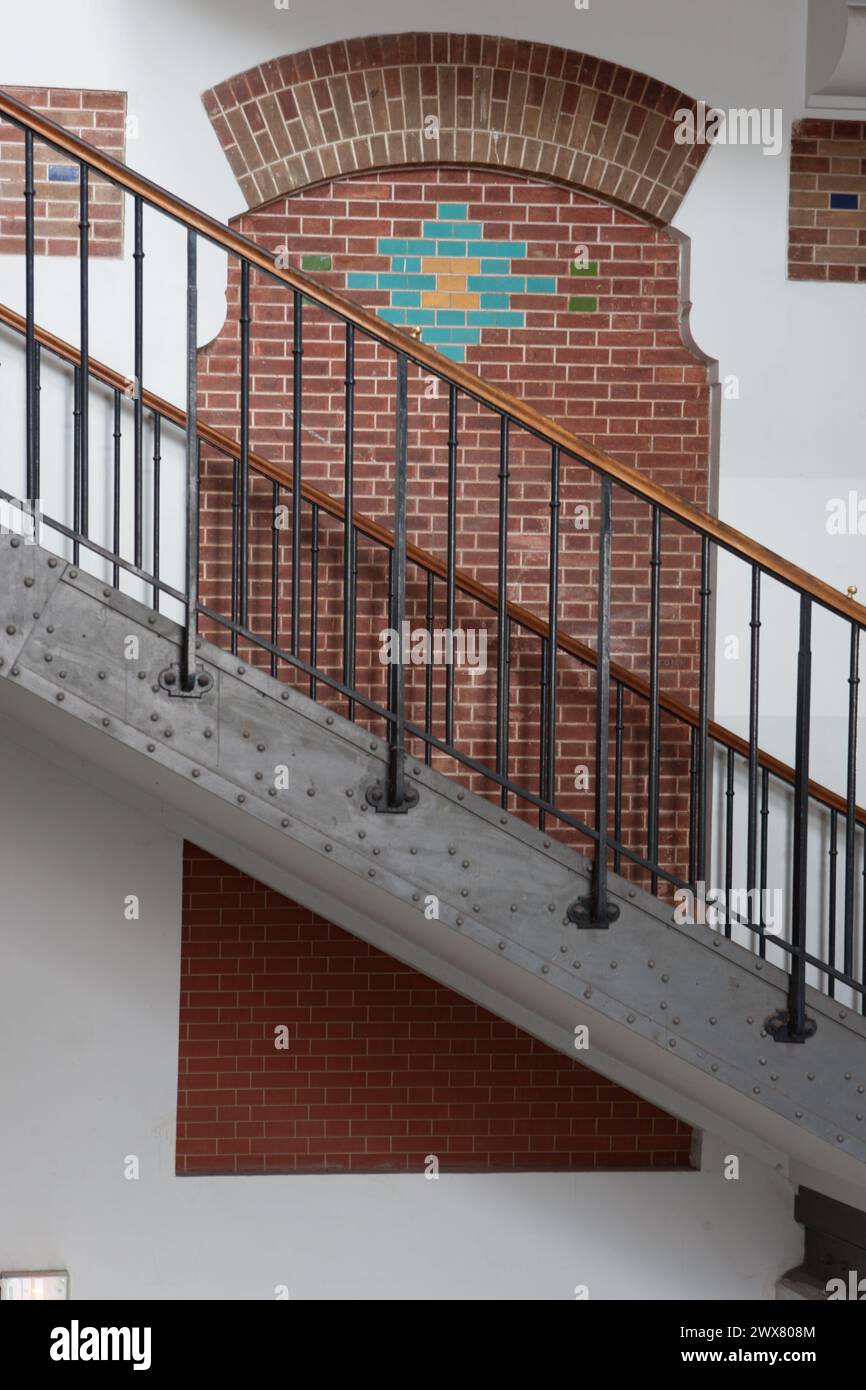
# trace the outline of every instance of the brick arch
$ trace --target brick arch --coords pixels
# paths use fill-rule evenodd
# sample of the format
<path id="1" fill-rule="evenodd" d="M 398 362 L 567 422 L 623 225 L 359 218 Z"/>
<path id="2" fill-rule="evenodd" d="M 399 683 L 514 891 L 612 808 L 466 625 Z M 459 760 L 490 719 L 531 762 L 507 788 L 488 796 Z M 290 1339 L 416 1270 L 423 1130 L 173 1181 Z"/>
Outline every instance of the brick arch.
<path id="1" fill-rule="evenodd" d="M 679 109 L 695 109 L 695 100 L 645 74 L 584 54 L 548 45 L 491 36 L 407 33 L 346 40 L 271 60 L 228 79 L 202 95 L 204 104 L 249 208 L 341 175 L 432 163 L 486 167 L 553 180 L 590 192 L 659 226 L 670 223 L 709 147 L 676 144 L 674 115 Z"/>

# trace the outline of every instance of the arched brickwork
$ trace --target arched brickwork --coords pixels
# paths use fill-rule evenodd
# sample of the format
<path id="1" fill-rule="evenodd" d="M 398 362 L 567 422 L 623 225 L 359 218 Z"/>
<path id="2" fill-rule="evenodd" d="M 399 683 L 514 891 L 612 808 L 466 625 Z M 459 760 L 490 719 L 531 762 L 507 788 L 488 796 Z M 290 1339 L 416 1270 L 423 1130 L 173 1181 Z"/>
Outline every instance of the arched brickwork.
<path id="1" fill-rule="evenodd" d="M 672 219 L 709 147 L 675 143 L 674 112 L 696 106 L 691 98 L 642 73 L 584 54 L 547 45 L 489 36 L 411 33 L 347 40 L 271 60 L 232 77 L 204 94 L 203 102 L 249 207 L 341 175 L 432 163 L 484 167 L 555 180 L 588 191 L 658 224 Z"/>

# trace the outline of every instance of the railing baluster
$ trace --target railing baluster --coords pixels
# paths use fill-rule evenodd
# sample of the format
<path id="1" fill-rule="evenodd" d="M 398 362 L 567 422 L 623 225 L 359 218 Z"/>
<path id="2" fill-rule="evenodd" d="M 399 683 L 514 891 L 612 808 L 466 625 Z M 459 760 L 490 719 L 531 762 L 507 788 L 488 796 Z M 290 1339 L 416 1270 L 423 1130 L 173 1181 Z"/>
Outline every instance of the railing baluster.
<path id="1" fill-rule="evenodd" d="M 345 366 L 344 501 L 343 556 L 343 684 L 351 690 L 354 685 L 356 608 L 355 567 L 355 554 L 356 538 L 353 520 L 354 510 L 354 409 L 355 387 L 355 349 L 354 326 L 350 322 L 346 325 Z M 350 698 L 347 703 L 347 718 L 352 721 L 355 716 L 355 703 Z"/>
<path id="2" fill-rule="evenodd" d="M 134 367 L 133 398 L 134 504 L 134 562 L 137 567 L 142 566 L 143 546 L 143 324 L 144 302 L 143 269 L 144 258 L 143 241 L 143 202 L 137 195 L 134 200 Z"/>
<path id="3" fill-rule="evenodd" d="M 233 625 L 238 623 L 239 576 L 240 528 L 240 461 L 236 458 L 232 459 L 231 548 L 231 613 Z M 237 655 L 238 645 L 238 632 L 233 628 L 230 641 L 232 655 Z"/>
<path id="4" fill-rule="evenodd" d="M 547 639 L 541 636 L 540 643 L 540 689 L 539 712 L 539 798 L 543 801 L 546 797 L 546 764 L 548 707 L 547 694 Z M 538 809 L 538 826 L 542 831 L 546 825 L 546 811 L 542 805 Z"/>
<path id="5" fill-rule="evenodd" d="M 696 878 L 698 883 L 706 883 L 708 743 L 709 659 L 709 604 L 711 592 L 709 580 L 710 568 L 710 542 L 708 536 L 702 536 L 701 543 L 700 621 L 699 679 L 697 825 Z"/>
<path id="6" fill-rule="evenodd" d="M 82 162 L 79 168 L 79 226 L 80 312 L 80 361 L 81 367 L 80 390 L 80 481 L 78 530 L 85 537 L 89 535 L 89 396 L 90 388 L 89 345 L 89 168 Z"/>
<path id="7" fill-rule="evenodd" d="M 659 698 L 660 584 L 661 570 L 661 515 L 658 506 L 652 508 L 650 653 L 649 761 L 647 858 L 652 865 L 658 864 L 659 842 L 660 711 Z M 651 892 L 657 893 L 658 876 L 651 874 Z"/>
<path id="8" fill-rule="evenodd" d="M 191 228 L 187 236 L 187 359 L 186 363 L 187 403 L 186 457 L 187 467 L 186 606 L 186 619 L 182 649 L 181 684 L 184 691 L 192 691 L 196 680 L 196 650 L 199 554 L 200 453 L 198 435 L 197 402 L 197 234 Z"/>
<path id="9" fill-rule="evenodd" d="M 33 135 L 29 129 L 24 131 L 25 174 L 24 189 L 25 233 L 25 298 L 26 328 L 25 351 L 26 375 L 26 414 L 27 496 L 31 502 L 37 501 L 39 490 L 39 455 L 37 435 L 36 339 L 35 332 L 35 191 Z"/>
<path id="10" fill-rule="evenodd" d="M 751 582 L 749 701 L 749 739 L 747 817 L 747 853 L 746 876 L 748 925 L 755 925 L 752 893 L 757 889 L 758 781 L 759 766 L 758 759 L 760 644 L 760 569 L 753 565 Z"/>
<path id="11" fill-rule="evenodd" d="M 318 584 L 319 562 L 319 507 L 313 502 L 311 510 L 311 605 L 310 628 L 310 665 L 313 671 L 317 670 L 318 639 Z M 314 674 L 310 675 L 310 698 L 316 700 L 317 682 Z"/>
<path id="12" fill-rule="evenodd" d="M 595 825 L 597 837 L 594 867 L 590 926 L 605 928 L 619 915 L 618 909 L 608 903 L 607 887 L 608 875 L 609 732 L 610 716 L 610 668 L 612 556 L 611 519 L 611 479 L 603 474 L 600 485 L 600 507 L 597 609 L 596 775 L 595 782 Z"/>
<path id="13" fill-rule="evenodd" d="M 734 752 L 730 748 L 727 753 L 726 802 L 725 857 L 725 890 L 726 894 L 725 935 L 730 938 L 732 932 L 730 907 L 733 882 L 734 803 L 735 790 L 734 785 Z"/>
<path id="14" fill-rule="evenodd" d="M 843 932 L 844 972 L 851 975 L 854 949 L 855 875 L 856 850 L 855 843 L 856 820 L 857 762 L 859 687 L 859 650 L 860 630 L 857 624 L 852 622 L 850 634 L 847 757 L 847 791 L 845 839 L 844 927 Z"/>
<path id="15" fill-rule="evenodd" d="M 508 732 L 506 708 L 508 701 L 508 628 L 507 607 L 508 517 L 509 444 L 509 423 L 507 415 L 500 415 L 499 473 L 499 521 L 497 573 L 498 577 L 496 715 L 496 773 L 503 778 L 508 778 L 508 755 L 507 750 Z M 507 791 L 503 785 L 500 798 L 503 807 L 507 806 Z"/>
<path id="16" fill-rule="evenodd" d="M 768 877 L 768 832 L 769 810 L 769 770 L 764 767 L 761 771 L 761 809 L 760 860 L 761 864 L 760 879 L 760 913 L 759 918 L 761 929 L 759 944 L 759 953 L 762 958 L 766 958 L 766 938 L 764 932 L 766 925 L 766 915 L 765 908 Z"/>
<path id="17" fill-rule="evenodd" d="M 113 519 L 112 535 L 114 555 L 119 557 L 121 536 L 121 455 L 122 433 L 122 398 L 120 388 L 115 388 L 113 392 L 113 487 L 112 491 Z M 120 566 L 115 562 L 112 572 L 112 581 L 115 588 L 119 585 Z"/>
<path id="18" fill-rule="evenodd" d="M 621 852 L 619 848 L 622 842 L 623 775 L 624 696 L 624 689 L 621 681 L 616 681 L 615 718 L 615 775 L 614 798 L 614 836 L 616 843 L 613 859 L 614 872 L 619 872 L 621 867 Z"/>
<path id="19" fill-rule="evenodd" d="M 403 352 L 397 358 L 394 483 L 394 511 L 391 583 L 390 628 L 396 634 L 397 658 L 389 665 L 390 711 L 387 785 L 384 798 L 380 795 L 376 804 L 378 809 L 403 813 L 417 798 L 417 793 L 407 787 L 405 780 L 405 667 L 402 657 L 402 638 L 406 604 L 406 524 L 408 445 L 408 360 Z"/>
<path id="20" fill-rule="evenodd" d="M 838 846 L 837 841 L 837 810 L 831 807 L 830 814 L 829 882 L 828 922 L 828 963 L 831 967 L 835 966 L 836 950 L 837 881 Z M 828 993 L 831 998 L 835 996 L 835 979 L 829 972 L 826 977 Z"/>
<path id="21" fill-rule="evenodd" d="M 271 642 L 274 647 L 278 645 L 279 622 L 279 530 L 277 524 L 280 487 L 275 480 L 272 485 L 271 555 Z M 277 676 L 277 655 L 272 651 L 270 659 L 270 670 L 273 677 Z"/>
<path id="22" fill-rule="evenodd" d="M 447 558 L 446 569 L 446 627 L 453 635 L 455 624 L 455 599 L 457 485 L 458 416 L 458 398 L 457 389 L 452 383 L 449 389 L 448 442 Z M 451 745 L 454 741 L 454 681 L 455 677 L 453 661 L 446 666 L 445 687 L 445 741 Z"/>
<path id="23" fill-rule="evenodd" d="M 689 785 L 689 856 L 688 879 L 693 890 L 697 891 L 697 849 L 698 815 L 699 760 L 698 741 L 699 735 L 697 727 L 692 726 L 690 740 Z"/>
<path id="24" fill-rule="evenodd" d="M 153 558 L 152 572 L 155 582 L 153 588 L 153 607 L 158 613 L 160 606 L 160 591 L 158 582 L 160 574 L 160 514 L 161 504 L 160 500 L 161 488 L 161 416 L 154 412 L 153 421 L 154 438 L 153 447 L 153 532 L 152 536 Z"/>
<path id="25" fill-rule="evenodd" d="M 249 617 L 249 496 L 250 490 L 249 467 L 250 437 L 250 267 L 247 261 L 241 260 L 240 318 L 240 457 L 239 492 L 240 514 L 238 584 L 239 588 L 237 609 L 239 626 L 247 628 Z"/>
<path id="26" fill-rule="evenodd" d="M 553 446 L 551 456 L 549 558 L 548 587 L 548 640 L 546 646 L 546 708 L 545 725 L 546 741 L 544 761 L 544 797 L 549 803 L 554 803 L 556 783 L 557 660 L 558 650 L 559 536 L 561 502 L 560 493 L 561 460 L 559 446 Z"/>
<path id="27" fill-rule="evenodd" d="M 81 368 L 78 364 L 74 368 L 73 395 L 73 481 L 72 522 L 73 540 L 72 551 L 73 563 L 77 565 L 79 561 L 80 548 L 78 539 L 80 516 L 81 470 Z"/>
<path id="28" fill-rule="evenodd" d="M 425 731 L 428 735 L 432 735 L 433 685 L 433 664 L 432 659 L 427 662 L 425 674 Z M 432 639 L 434 615 L 434 574 L 428 570 L 426 584 L 425 625 L 432 644 Z M 424 760 L 427 766 L 432 766 L 432 746 L 428 740 L 424 748 Z"/>
<path id="29" fill-rule="evenodd" d="M 293 420 L 292 425 L 293 447 L 292 474 L 292 603 L 291 626 L 291 655 L 298 655 L 300 638 L 300 588 L 301 566 L 300 539 L 302 470 L 301 465 L 302 431 L 302 403 L 303 327 L 302 319 L 303 299 L 300 291 L 296 290 L 293 295 Z"/>

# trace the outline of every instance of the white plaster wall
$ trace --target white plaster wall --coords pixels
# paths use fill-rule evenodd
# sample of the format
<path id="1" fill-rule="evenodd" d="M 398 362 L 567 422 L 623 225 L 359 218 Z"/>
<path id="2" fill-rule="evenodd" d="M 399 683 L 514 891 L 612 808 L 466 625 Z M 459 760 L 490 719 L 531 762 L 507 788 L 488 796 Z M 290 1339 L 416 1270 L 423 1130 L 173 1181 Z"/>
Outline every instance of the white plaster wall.
<path id="1" fill-rule="evenodd" d="M 280 1283 L 297 1299 L 573 1299 L 576 1284 L 588 1285 L 591 1299 L 761 1299 L 773 1297 L 774 1280 L 800 1258 L 802 1233 L 792 1218 L 792 1188 L 776 1171 L 744 1157 L 739 1182 L 721 1177 L 725 1141 L 714 1141 L 706 1171 L 647 1174 L 456 1175 L 429 1182 L 419 1175 L 362 1175 L 175 1178 L 173 1168 L 179 974 L 181 842 L 127 799 L 109 796 L 82 769 L 60 770 L 62 759 L 31 732 L 13 726 L 0 740 L 0 962 L 0 1268 L 68 1267 L 74 1298 L 270 1299 Z M 126 922 L 122 906 L 127 893 L 140 894 L 141 920 Z M 135 1154 L 141 1163 L 138 1182 L 123 1178 L 125 1158 Z"/>

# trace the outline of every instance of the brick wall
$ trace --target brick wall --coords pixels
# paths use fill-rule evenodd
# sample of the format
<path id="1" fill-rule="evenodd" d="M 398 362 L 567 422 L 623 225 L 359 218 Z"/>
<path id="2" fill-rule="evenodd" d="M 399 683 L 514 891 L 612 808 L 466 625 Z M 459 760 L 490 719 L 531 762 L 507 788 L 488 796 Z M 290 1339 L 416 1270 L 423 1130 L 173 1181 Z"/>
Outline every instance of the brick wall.
<path id="1" fill-rule="evenodd" d="M 678 248 L 665 232 L 583 193 L 500 173 L 432 168 L 333 181 L 242 216 L 237 225 L 265 247 L 425 339 L 700 507 L 707 504 L 710 414 L 707 369 L 681 342 Z M 262 455 L 290 467 L 292 458 L 292 295 L 252 274 L 252 444 Z M 310 304 L 304 308 L 303 474 L 305 478 L 341 496 L 343 467 L 344 331 Z M 462 399 L 459 420 L 458 564 L 486 584 L 497 586 L 498 419 Z M 546 617 L 550 454 L 520 429 L 511 430 L 508 595 Z M 393 356 L 359 337 L 356 346 L 355 497 L 357 509 L 388 524 L 394 412 Z M 410 539 L 442 556 L 445 550 L 447 473 L 447 391 L 429 397 L 430 384 L 416 370 L 410 373 Z M 560 618 L 563 629 L 595 648 L 597 480 L 582 465 L 566 460 L 562 476 Z M 646 673 L 649 635 L 649 511 L 617 488 L 614 498 L 614 658 Z M 697 684 L 697 548 L 692 540 L 667 521 L 663 524 L 661 676 L 664 689 L 694 704 Z M 557 803 L 584 821 L 592 822 L 594 673 L 565 662 L 557 712 Z M 539 789 L 540 643 L 513 629 L 508 771 L 524 786 Z M 458 605 L 458 626 L 487 632 L 489 672 L 458 680 L 457 742 L 488 767 L 494 762 L 496 622 L 488 611 L 466 600 Z M 238 274 L 230 267 L 226 326 L 200 359 L 201 417 L 234 434 L 238 432 Z M 230 473 L 224 461 L 205 462 L 204 590 L 222 612 L 230 612 Z M 337 679 L 342 673 L 342 530 L 319 518 L 317 663 Z M 374 545 L 359 543 L 359 669 L 370 697 L 385 701 L 385 669 L 369 658 L 387 621 L 386 557 Z M 626 697 L 623 761 L 623 829 L 639 852 L 645 850 L 647 715 L 645 704 Z M 679 729 L 663 719 L 662 843 L 681 869 L 688 823 L 687 746 Z M 270 485 L 253 484 L 251 517 L 253 625 L 269 637 L 273 498 Z M 289 551 L 285 533 L 277 538 L 281 616 L 278 639 L 285 646 L 291 600 Z M 310 513 L 304 511 L 302 652 L 310 652 Z M 423 669 L 409 671 L 409 716 L 423 725 L 427 694 Z M 410 566 L 410 620 L 425 625 L 426 586 Z M 433 732 L 441 736 L 444 674 L 438 670 L 430 693 Z M 443 584 L 434 588 L 434 622 L 443 625 Z"/>
<path id="2" fill-rule="evenodd" d="M 847 282 L 866 282 L 866 121 L 804 119 L 794 124 L 791 149 L 788 270 L 790 279 Z"/>
<path id="3" fill-rule="evenodd" d="M 3 90 L 118 160 L 125 159 L 126 93 L 113 91 L 8 87 Z M 38 139 L 34 140 L 35 214 L 36 222 L 35 251 L 40 256 L 78 256 L 79 246 L 79 166 Z M 0 121 L 0 253 L 23 255 L 25 250 L 24 161 L 24 133 L 9 123 Z M 123 250 L 123 194 L 93 172 L 89 180 L 89 249 L 92 256 L 121 257 Z"/>
<path id="4" fill-rule="evenodd" d="M 185 853 L 177 1150 L 177 1172 L 246 1173 L 321 1171 L 423 1171 L 428 1154 L 438 1156 L 441 1170 L 638 1169 L 689 1166 L 690 1131 L 687 1126 L 461 997 L 261 885 L 190 844 Z M 275 1048 L 275 1029 L 288 1028 L 288 1048 Z"/>

